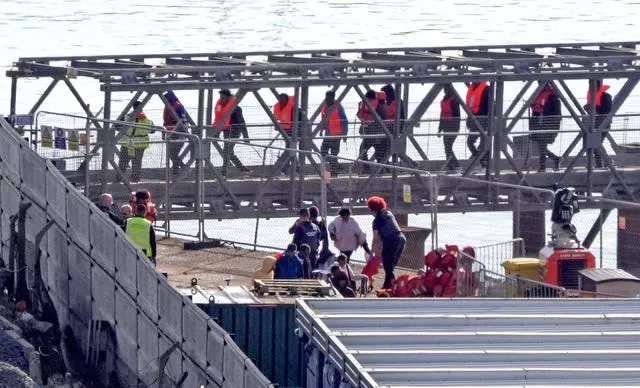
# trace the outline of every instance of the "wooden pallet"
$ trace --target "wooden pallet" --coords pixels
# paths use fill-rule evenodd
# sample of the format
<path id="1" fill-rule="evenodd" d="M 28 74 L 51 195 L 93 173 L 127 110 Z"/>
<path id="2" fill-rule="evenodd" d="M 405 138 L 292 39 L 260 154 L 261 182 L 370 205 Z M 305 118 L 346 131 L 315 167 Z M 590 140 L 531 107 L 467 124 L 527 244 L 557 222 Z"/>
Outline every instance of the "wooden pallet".
<path id="1" fill-rule="evenodd" d="M 268 295 L 280 294 L 293 295 L 316 296 L 332 296 L 332 285 L 323 280 L 311 279 L 294 279 L 290 280 L 274 279 L 272 280 L 254 280 L 254 291 L 259 295 Z"/>

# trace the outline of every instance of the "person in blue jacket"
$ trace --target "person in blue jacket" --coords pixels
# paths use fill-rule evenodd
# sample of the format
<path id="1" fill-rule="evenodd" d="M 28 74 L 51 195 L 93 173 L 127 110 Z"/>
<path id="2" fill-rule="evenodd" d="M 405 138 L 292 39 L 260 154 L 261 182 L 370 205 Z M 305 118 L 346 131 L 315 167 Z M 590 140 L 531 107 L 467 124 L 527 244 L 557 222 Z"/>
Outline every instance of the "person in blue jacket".
<path id="1" fill-rule="evenodd" d="M 274 279 L 303 279 L 303 263 L 297 255 L 297 246 L 294 244 L 289 244 L 283 255 L 276 261 L 274 273 Z"/>

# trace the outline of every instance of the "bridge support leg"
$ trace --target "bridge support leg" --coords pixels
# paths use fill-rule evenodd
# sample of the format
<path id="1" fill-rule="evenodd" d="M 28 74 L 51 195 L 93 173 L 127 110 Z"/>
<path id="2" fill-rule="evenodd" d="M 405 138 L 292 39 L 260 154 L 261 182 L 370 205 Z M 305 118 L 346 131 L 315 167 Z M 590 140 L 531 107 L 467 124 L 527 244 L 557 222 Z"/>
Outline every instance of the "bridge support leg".
<path id="1" fill-rule="evenodd" d="M 618 209 L 617 236 L 617 267 L 626 271 L 636 276 L 640 276 L 640 244 L 637 243 L 640 238 L 640 210 L 636 208 L 628 208 L 624 209 Z"/>
<path id="2" fill-rule="evenodd" d="M 520 238 L 524 239 L 525 251 L 526 256 L 537 256 L 539 251 L 546 243 L 545 218 L 545 210 L 521 211 L 515 210 L 513 213 L 513 238 Z"/>

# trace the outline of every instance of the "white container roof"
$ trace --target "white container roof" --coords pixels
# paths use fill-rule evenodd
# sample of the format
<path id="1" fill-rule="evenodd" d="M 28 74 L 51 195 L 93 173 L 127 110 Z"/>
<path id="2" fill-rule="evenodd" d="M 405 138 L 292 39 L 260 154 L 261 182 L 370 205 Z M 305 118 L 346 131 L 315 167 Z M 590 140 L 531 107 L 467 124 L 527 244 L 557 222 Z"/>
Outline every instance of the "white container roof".
<path id="1" fill-rule="evenodd" d="M 446 299 L 424 298 L 400 299 L 305 299 L 297 301 L 297 326 L 354 387 L 414 387 L 640 387 L 640 299 Z"/>

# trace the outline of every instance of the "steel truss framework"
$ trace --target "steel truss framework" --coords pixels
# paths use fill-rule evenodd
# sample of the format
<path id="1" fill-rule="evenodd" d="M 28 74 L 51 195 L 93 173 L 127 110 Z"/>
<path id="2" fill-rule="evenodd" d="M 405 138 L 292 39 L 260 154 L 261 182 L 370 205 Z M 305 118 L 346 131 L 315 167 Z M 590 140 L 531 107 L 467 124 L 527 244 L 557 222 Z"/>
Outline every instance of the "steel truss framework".
<path id="1" fill-rule="evenodd" d="M 418 165 L 405 154 L 407 141 L 411 142 L 423 159 L 427 157 L 413 131 L 446 84 L 457 82 L 488 81 L 492 87 L 488 125 L 484 129 L 465 103 L 464 98 L 456 93 L 456 97 L 465 113 L 480 127 L 480 134 L 485 140 L 485 148 L 470 161 L 463 172 L 463 177 L 470 176 L 485 153 L 489 153 L 490 159 L 485 171 L 485 179 L 496 181 L 507 171 L 516 173 L 517 183 L 533 186 L 509 152 L 515 146 L 508 136 L 547 81 L 554 86 L 564 106 L 581 130 L 562 157 L 569 162 L 559 181 L 586 180 L 586 192 L 593 191 L 593 152 L 600 151 L 612 177 L 608 185 L 613 185 L 627 197 L 636 200 L 634 189 L 623 177 L 603 148 L 602 133 L 640 80 L 640 42 L 595 42 L 528 45 L 423 47 L 296 51 L 243 52 L 19 58 L 7 75 L 12 78 L 10 114 L 16 114 L 17 88 L 19 78 L 51 78 L 51 82 L 29 112 L 34 114 L 59 82 L 67 86 L 100 133 L 99 143 L 103 144 L 102 170 L 105 174 L 110 165 L 122 177 L 113 160 L 117 135 L 110 128 L 109 119 L 122 120 L 136 99 L 144 104 L 157 95 L 177 118 L 162 92 L 169 90 L 198 90 L 197 118 L 188 118 L 187 126 L 191 126 L 193 135 L 213 137 L 218 135 L 220 127 L 210 127 L 217 88 L 237 89 L 235 105 L 250 93 L 254 96 L 283 138 L 291 141 L 294 147 L 319 152 L 310 139 L 319 135 L 324 121 L 317 122 L 322 107 L 312 108 L 309 99 L 309 88 L 330 86 L 337 94 L 337 102 L 353 91 L 364 100 L 364 92 L 373 84 L 393 84 L 407 113 L 411 85 L 426 84 L 431 88 L 405 120 L 401 120 L 399 110 L 392 131 L 377 114 L 375 119 L 391 142 L 392 162 L 414 167 Z M 600 126 L 595 126 L 593 103 L 585 109 L 566 84 L 567 80 L 606 79 L 625 79 L 624 85 L 614 98 L 612 111 Z M 296 108 L 301 110 L 305 119 L 300 123 L 294 111 L 294 138 L 290 138 L 277 121 L 260 91 L 265 89 L 276 97 L 282 87 L 293 87 Z M 104 95 L 104 121 L 98 120 L 70 80 L 77 77 L 98 79 Z M 120 92 L 134 92 L 133 98 L 117 116 L 112 113 L 112 95 Z M 231 187 L 209 161 L 208 150 L 197 154 L 203 158 L 228 196 L 239 205 Z M 505 82 L 524 82 L 513 103 L 505 107 L 504 98 Z M 294 154 L 285 152 L 277 162 L 265 187 Z M 452 203 L 463 181 L 448 188 L 443 203 Z M 379 177 L 382 167 L 360 182 L 361 191 Z M 324 176 L 319 165 L 311 156 L 308 161 L 316 176 Z M 575 168 L 586 156 L 587 174 L 576 172 Z M 519 110 L 517 104 L 529 90 L 534 90 Z M 217 142 L 204 142 L 211 145 L 222 155 L 222 148 Z M 394 169 L 392 180 L 395 191 L 397 176 Z M 578 157 L 568 157 L 579 146 Z M 607 133 L 608 140 L 615 146 L 615 140 Z M 489 201 L 499 193 L 488 194 Z M 299 161 L 303 167 L 306 161 L 303 156 Z"/>

